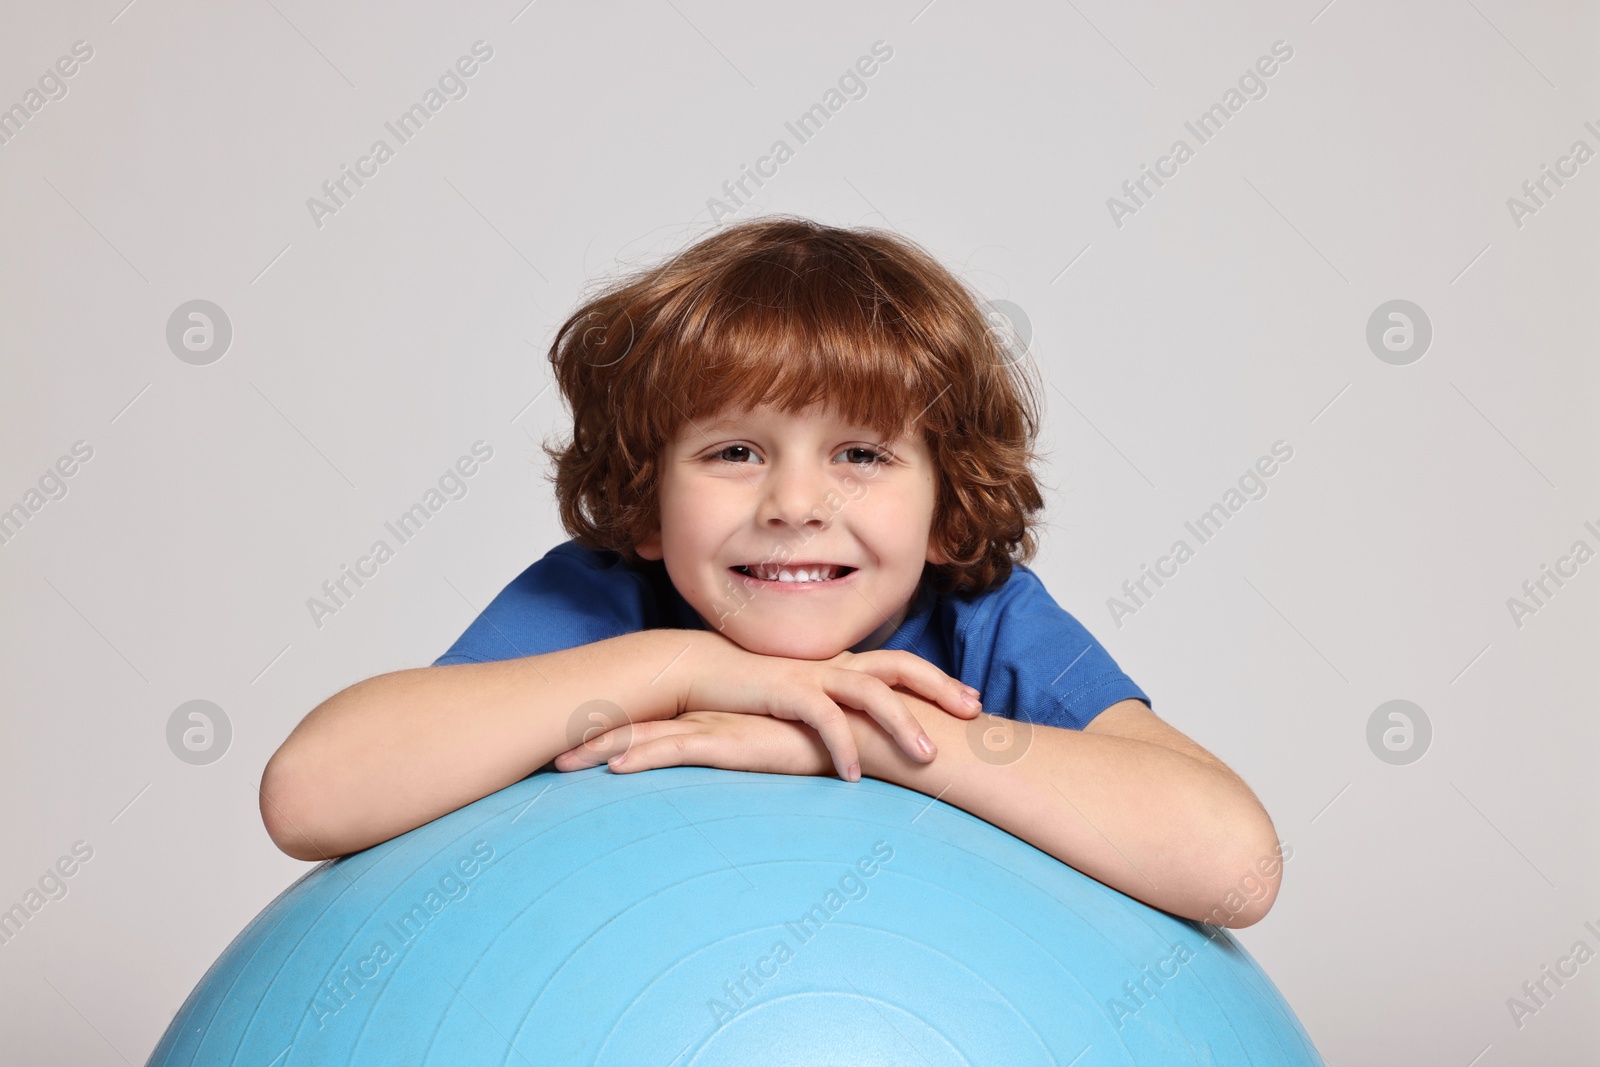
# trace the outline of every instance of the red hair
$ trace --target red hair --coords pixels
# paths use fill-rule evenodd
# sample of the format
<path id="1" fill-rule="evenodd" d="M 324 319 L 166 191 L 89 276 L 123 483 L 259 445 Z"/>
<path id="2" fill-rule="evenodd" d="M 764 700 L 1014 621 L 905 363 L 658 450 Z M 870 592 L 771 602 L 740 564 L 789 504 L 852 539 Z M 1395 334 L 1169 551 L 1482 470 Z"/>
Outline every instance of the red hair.
<path id="1" fill-rule="evenodd" d="M 615 551 L 637 565 L 636 545 L 659 525 L 658 487 L 661 456 L 685 423 L 722 412 L 771 404 L 790 414 L 818 404 L 888 437 L 921 429 L 938 472 L 931 538 L 949 560 L 924 570 L 938 592 L 980 593 L 998 587 L 1038 549 L 1033 530 L 1044 501 L 1031 470 L 1039 421 L 1035 396 L 1019 362 L 980 310 L 980 300 L 920 246 L 882 229 L 841 229 L 789 216 L 767 216 L 728 227 L 654 266 L 612 283 L 574 312 L 560 328 L 548 352 L 556 380 L 572 413 L 572 440 L 557 449 L 547 445 L 563 528 L 584 547 Z"/>

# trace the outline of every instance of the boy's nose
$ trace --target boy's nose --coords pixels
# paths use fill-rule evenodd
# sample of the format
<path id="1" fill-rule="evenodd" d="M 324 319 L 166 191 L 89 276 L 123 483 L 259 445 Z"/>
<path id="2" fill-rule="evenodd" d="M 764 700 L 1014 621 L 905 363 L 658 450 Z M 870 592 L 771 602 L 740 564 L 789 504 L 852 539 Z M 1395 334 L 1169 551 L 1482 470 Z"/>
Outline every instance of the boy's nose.
<path id="1" fill-rule="evenodd" d="M 800 528 L 810 525 L 825 527 L 831 514 L 824 501 L 828 485 L 826 477 L 819 471 L 807 465 L 795 463 L 774 467 L 765 487 L 759 508 L 758 519 L 762 525 L 785 524 Z"/>

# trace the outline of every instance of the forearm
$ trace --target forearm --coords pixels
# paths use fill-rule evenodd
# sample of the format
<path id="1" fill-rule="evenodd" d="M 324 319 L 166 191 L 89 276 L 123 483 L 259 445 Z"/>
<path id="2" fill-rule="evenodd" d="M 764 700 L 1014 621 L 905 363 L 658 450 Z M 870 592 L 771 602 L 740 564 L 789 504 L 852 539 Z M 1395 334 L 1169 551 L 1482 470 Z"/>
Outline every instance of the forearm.
<path id="1" fill-rule="evenodd" d="M 284 852 L 301 859 L 322 859 L 371 847 L 522 779 L 583 738 L 583 728 L 619 725 L 574 714 L 589 701 L 610 702 L 632 722 L 674 717 L 681 709 L 692 633 L 679 630 L 649 630 L 542 655 L 490 663 L 449 665 L 397 671 L 362 681 L 329 698 L 307 715 L 268 763 L 261 782 L 260 812 L 272 839 Z"/>
<path id="2" fill-rule="evenodd" d="M 935 761 L 921 765 L 905 757 L 869 719 L 852 714 L 861 746 L 863 773 L 935 797 L 989 822 L 1121 892 L 1175 915 L 1236 927 L 1251 925 L 1268 911 L 1277 892 L 1278 875 L 1262 879 L 1257 872 L 1262 860 L 1276 857 L 1276 836 L 1269 817 L 1246 785 L 1224 766 L 1207 764 L 1161 745 L 1116 736 L 1045 726 L 1031 725 L 1026 751 L 1013 761 L 985 762 L 969 741 L 968 726 L 913 694 L 902 694 L 939 748 Z M 1241 880 L 1267 885 L 1256 901 L 1239 896 Z"/>

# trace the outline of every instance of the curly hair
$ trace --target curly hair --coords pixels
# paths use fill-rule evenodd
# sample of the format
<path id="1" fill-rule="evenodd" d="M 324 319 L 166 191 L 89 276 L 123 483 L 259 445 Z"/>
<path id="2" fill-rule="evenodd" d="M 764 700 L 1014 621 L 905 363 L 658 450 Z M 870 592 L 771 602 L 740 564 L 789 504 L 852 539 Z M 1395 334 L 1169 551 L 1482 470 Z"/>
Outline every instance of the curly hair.
<path id="1" fill-rule="evenodd" d="M 580 546 L 617 552 L 634 565 L 641 561 L 634 547 L 659 525 L 658 488 L 663 451 L 685 423 L 723 412 L 771 404 L 788 414 L 817 405 L 889 437 L 921 428 L 938 473 L 931 539 L 949 562 L 925 565 L 924 579 L 941 593 L 981 593 L 1000 586 L 1038 550 L 1034 531 L 1044 502 L 1031 468 L 1040 416 L 1030 381 L 972 292 L 920 246 L 880 228 L 835 228 L 793 216 L 766 216 L 725 228 L 656 265 L 608 285 L 565 320 L 552 343 L 548 358 L 572 416 L 572 440 L 556 449 L 546 443 L 563 527 Z"/>

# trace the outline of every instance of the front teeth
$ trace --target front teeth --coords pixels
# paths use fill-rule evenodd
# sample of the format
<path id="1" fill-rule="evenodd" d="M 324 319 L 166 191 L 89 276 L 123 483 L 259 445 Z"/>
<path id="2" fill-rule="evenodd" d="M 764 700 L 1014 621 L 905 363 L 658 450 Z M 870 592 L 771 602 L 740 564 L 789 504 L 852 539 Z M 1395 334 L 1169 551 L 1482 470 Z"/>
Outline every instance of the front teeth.
<path id="1" fill-rule="evenodd" d="M 819 567 L 806 569 L 798 569 L 763 567 L 752 565 L 748 569 L 753 576 L 769 581 L 794 582 L 801 582 L 829 580 L 838 575 L 840 568 Z"/>

